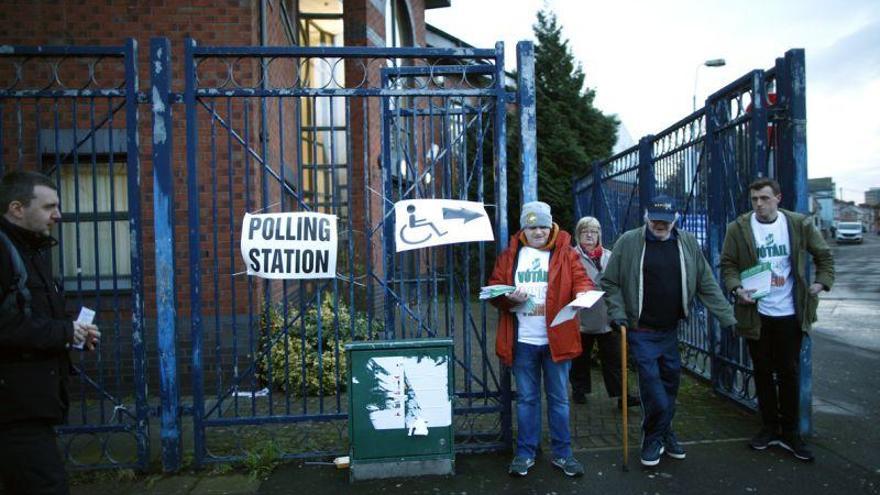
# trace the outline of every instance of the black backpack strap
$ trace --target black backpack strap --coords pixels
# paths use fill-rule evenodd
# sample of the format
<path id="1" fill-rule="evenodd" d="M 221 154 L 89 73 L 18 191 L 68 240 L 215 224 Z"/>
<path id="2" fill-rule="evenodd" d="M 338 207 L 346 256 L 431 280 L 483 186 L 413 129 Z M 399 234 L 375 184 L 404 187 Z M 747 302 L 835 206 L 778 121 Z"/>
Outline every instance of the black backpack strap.
<path id="1" fill-rule="evenodd" d="M 0 240 L 5 246 L 9 253 L 12 264 L 13 272 L 13 282 L 10 287 L 1 289 L 6 293 L 0 303 L 0 324 L 4 325 L 19 315 L 22 311 L 26 317 L 30 316 L 31 307 L 30 309 L 31 295 L 27 287 L 27 270 L 18 250 L 6 234 L 0 229 Z"/>

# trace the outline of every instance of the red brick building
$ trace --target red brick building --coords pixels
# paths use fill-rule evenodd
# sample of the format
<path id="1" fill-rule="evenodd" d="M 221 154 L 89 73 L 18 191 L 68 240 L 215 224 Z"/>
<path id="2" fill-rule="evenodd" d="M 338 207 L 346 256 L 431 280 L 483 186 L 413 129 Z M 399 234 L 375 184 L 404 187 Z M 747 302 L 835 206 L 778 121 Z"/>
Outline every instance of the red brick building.
<path id="1" fill-rule="evenodd" d="M 190 312 L 190 282 L 188 214 L 196 207 L 199 213 L 203 279 L 201 293 L 204 314 L 254 314 L 263 293 L 240 274 L 243 266 L 235 239 L 244 212 L 297 210 L 292 190 L 309 209 L 334 213 L 340 217 L 340 233 L 350 220 L 350 236 L 370 229 L 361 211 L 381 212 L 382 200 L 378 196 L 366 200 L 364 191 L 381 183 L 380 101 L 375 98 L 352 99 L 348 104 L 340 97 L 312 97 L 267 99 L 231 98 L 202 99 L 197 118 L 199 205 L 190 204 L 187 193 L 186 121 L 183 105 L 173 105 L 174 236 L 177 315 L 185 320 Z M 125 86 L 121 59 L 54 57 L 46 59 L 17 59 L 0 67 L 0 80 L 13 80 L 15 89 L 87 90 L 73 98 L 40 97 L 5 100 L 2 113 L 3 169 L 38 167 L 58 178 L 65 216 L 57 258 L 65 286 L 77 299 L 70 308 L 88 303 L 107 313 L 102 321 L 125 322 L 130 309 L 131 270 L 126 161 L 126 110 L 120 97 L 93 97 L 88 90 Z M 0 45 L 121 46 L 129 36 L 137 41 L 139 90 L 150 91 L 150 38 L 168 37 L 172 50 L 172 92 L 185 93 L 184 44 L 189 36 L 201 46 L 426 47 L 425 9 L 447 7 L 450 0 L 292 0 L 166 1 L 147 2 L 103 0 L 61 1 L 6 1 L 0 15 Z M 357 61 L 322 58 L 309 59 L 228 57 L 221 59 L 207 58 L 196 67 L 200 86 L 230 89 L 258 87 L 262 82 L 260 61 L 265 61 L 268 84 L 273 87 L 303 86 L 341 88 L 378 85 L 378 69 L 396 63 L 388 60 Z M 144 306 L 148 323 L 156 317 L 152 148 L 153 132 L 148 93 L 139 106 L 140 175 L 143 248 Z M 355 261 L 342 256 L 339 263 L 364 264 L 369 242 L 362 237 L 354 241 Z M 178 335 L 181 342 L 188 340 L 188 327 L 179 324 Z M 178 358 L 188 361 L 188 346 L 181 345 Z M 429 35 L 437 42 L 446 34 L 434 28 Z M 382 264 L 381 255 L 374 248 L 371 262 Z M 270 285 L 277 297 L 283 289 L 281 284 Z M 450 45 L 460 45 L 462 41 L 447 37 Z"/>

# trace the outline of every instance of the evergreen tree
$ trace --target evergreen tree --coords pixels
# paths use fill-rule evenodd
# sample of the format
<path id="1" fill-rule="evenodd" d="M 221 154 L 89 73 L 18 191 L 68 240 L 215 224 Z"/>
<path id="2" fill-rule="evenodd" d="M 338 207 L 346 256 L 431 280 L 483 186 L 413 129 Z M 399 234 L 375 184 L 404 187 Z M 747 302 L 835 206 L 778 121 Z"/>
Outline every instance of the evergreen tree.
<path id="1" fill-rule="evenodd" d="M 555 222 L 563 229 L 570 231 L 574 228 L 573 178 L 589 173 L 592 161 L 609 157 L 616 139 L 618 121 L 614 115 L 605 115 L 593 106 L 596 91 L 585 86 L 585 76 L 581 64 L 576 61 L 554 13 L 542 10 L 533 29 L 537 40 L 535 50 L 538 178 L 538 198 L 551 206 Z M 520 181 L 518 172 L 508 176 L 512 178 L 510 191 L 518 194 Z M 518 227 L 518 209 L 511 211 L 511 231 Z M 509 163 L 518 163 L 514 158 L 520 155 L 509 155 Z"/>

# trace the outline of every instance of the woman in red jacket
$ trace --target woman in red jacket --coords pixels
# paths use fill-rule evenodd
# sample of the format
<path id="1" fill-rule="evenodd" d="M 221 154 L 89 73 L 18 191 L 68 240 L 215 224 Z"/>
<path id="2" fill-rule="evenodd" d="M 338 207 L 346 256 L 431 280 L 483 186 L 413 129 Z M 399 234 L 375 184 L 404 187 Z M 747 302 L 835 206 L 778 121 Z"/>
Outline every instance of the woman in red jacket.
<path id="1" fill-rule="evenodd" d="M 488 284 L 516 286 L 516 291 L 492 299 L 491 303 L 500 310 L 496 341 L 496 352 L 503 364 L 513 368 L 517 392 L 517 441 L 516 454 L 508 469 L 512 476 L 526 476 L 534 461 L 541 434 L 540 399 L 540 383 L 542 375 L 548 404 L 548 420 L 551 437 L 552 464 L 569 476 L 583 476 L 583 467 L 572 455 L 569 425 L 568 376 L 572 359 L 581 353 L 581 340 L 576 317 L 554 327 L 551 323 L 559 311 L 579 294 L 594 287 L 571 245 L 571 236 L 553 223 L 549 204 L 535 201 L 523 205 L 520 220 L 522 230 L 512 237 L 508 248 L 497 259 Z M 524 304 L 530 297 L 535 306 Z"/>

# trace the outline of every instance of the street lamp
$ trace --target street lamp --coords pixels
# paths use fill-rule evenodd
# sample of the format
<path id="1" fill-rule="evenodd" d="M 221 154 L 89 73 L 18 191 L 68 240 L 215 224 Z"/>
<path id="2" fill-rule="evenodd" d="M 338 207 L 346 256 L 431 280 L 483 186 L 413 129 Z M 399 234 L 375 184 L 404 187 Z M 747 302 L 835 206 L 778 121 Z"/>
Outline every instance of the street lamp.
<path id="1" fill-rule="evenodd" d="M 692 103 L 692 111 L 696 112 L 696 103 L 697 85 L 698 79 L 699 69 L 704 66 L 709 67 L 721 67 L 726 65 L 725 59 L 721 58 L 715 59 L 710 59 L 698 65 L 695 71 L 695 76 L 693 96 Z"/>

